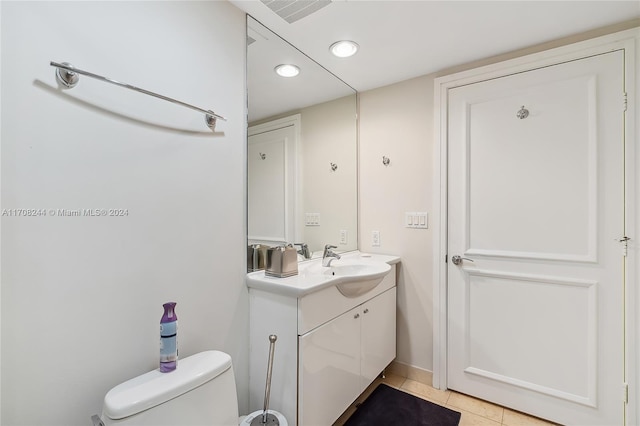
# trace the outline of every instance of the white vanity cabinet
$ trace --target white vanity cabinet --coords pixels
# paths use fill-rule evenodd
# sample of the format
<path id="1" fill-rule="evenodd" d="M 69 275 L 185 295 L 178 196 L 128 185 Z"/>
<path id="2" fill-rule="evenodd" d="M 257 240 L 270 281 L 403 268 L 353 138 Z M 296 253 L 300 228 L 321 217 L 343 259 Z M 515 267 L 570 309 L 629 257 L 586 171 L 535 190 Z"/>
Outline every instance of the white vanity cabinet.
<path id="1" fill-rule="evenodd" d="M 357 297 L 344 297 L 334 285 L 301 295 L 278 293 L 250 286 L 250 411 L 262 409 L 263 403 L 270 334 L 277 334 L 269 408 L 282 412 L 291 425 L 306 426 L 331 425 L 396 356 L 396 263 L 391 263 L 391 270 L 375 288 Z"/>
<path id="2" fill-rule="evenodd" d="M 366 388 L 395 357 L 395 325 L 396 289 L 394 287 L 307 333 L 299 337 L 299 425 L 330 425 Z"/>
<path id="3" fill-rule="evenodd" d="M 361 320 L 361 365 L 360 369 L 361 383 L 361 392 L 374 381 L 396 356 L 396 288 L 394 287 L 364 304 L 362 309 Z"/>
<path id="4" fill-rule="evenodd" d="M 361 309 L 355 308 L 306 334 L 299 337 L 299 402 L 298 425 L 324 424 L 331 425 L 335 419 L 335 413 L 340 414 L 360 393 L 361 384 L 360 373 L 361 358 L 360 335 L 360 318 L 356 319 Z"/>

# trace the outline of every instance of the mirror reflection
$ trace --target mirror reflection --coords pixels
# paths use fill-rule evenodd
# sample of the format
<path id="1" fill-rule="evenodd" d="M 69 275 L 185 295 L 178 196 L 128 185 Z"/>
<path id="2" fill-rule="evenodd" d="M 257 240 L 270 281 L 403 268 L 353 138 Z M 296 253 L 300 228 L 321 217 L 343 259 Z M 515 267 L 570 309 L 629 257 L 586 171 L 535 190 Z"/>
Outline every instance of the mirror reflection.
<path id="1" fill-rule="evenodd" d="M 336 245 L 339 252 L 357 249 L 357 155 L 356 92 L 350 87 L 254 19 L 248 16 L 247 76 L 248 96 L 248 244 L 272 246 L 288 243 L 298 243 L 299 259 L 303 259 L 307 246 L 307 255 L 321 255 L 325 244 Z M 276 72 L 276 67 L 283 64 L 295 66 L 300 72 L 295 76 L 283 77 Z"/>

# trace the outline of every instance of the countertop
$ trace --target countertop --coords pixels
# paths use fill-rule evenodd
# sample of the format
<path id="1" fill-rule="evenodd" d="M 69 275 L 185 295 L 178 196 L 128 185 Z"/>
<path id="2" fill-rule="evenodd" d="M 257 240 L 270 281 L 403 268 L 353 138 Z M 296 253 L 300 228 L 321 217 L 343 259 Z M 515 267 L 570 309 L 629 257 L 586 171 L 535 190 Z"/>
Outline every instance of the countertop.
<path id="1" fill-rule="evenodd" d="M 335 277 L 308 273 L 308 269 L 315 268 L 322 263 L 322 258 L 318 258 L 298 263 L 298 275 L 285 278 L 270 277 L 265 275 L 265 270 L 248 273 L 246 277 L 246 283 L 249 288 L 253 288 L 278 294 L 297 298 L 340 283 L 341 281 L 340 277 Z M 341 254 L 341 260 L 333 260 L 333 264 L 339 265 L 340 261 L 351 262 L 356 260 L 360 263 L 375 262 L 383 262 L 392 265 L 400 262 L 400 257 L 392 255 L 362 253 L 358 250 Z"/>

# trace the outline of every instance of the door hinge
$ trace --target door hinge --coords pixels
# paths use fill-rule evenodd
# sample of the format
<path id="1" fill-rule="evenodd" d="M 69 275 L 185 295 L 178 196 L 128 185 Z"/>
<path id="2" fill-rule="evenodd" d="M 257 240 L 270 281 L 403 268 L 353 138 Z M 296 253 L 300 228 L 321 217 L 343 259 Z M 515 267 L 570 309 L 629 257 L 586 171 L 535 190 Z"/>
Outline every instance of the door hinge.
<path id="1" fill-rule="evenodd" d="M 623 383 L 623 402 L 626 404 L 628 404 L 629 398 L 629 387 L 627 382 Z"/>
<path id="2" fill-rule="evenodd" d="M 628 251 L 628 243 L 630 240 L 630 238 L 626 236 L 624 236 L 618 240 L 621 244 L 622 242 L 622 249 L 623 253 L 622 253 L 624 257 L 627 257 Z"/>
<path id="3" fill-rule="evenodd" d="M 448 263 L 448 255 L 445 255 L 445 263 Z"/>
<path id="4" fill-rule="evenodd" d="M 625 111 L 626 113 L 628 106 L 628 96 L 627 92 L 623 92 L 623 111 Z"/>

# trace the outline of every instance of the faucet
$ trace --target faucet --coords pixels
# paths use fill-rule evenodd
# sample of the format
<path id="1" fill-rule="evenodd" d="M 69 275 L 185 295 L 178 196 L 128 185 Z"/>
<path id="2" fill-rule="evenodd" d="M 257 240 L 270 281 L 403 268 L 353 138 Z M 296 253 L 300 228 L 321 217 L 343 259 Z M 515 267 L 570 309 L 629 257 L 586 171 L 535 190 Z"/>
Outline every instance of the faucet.
<path id="1" fill-rule="evenodd" d="M 341 256 L 331 250 L 337 248 L 337 246 L 332 246 L 334 245 L 327 244 L 324 249 L 322 261 L 322 266 L 326 267 L 330 266 L 332 261 L 336 259 L 340 259 L 342 257 Z"/>
<path id="2" fill-rule="evenodd" d="M 295 243 L 294 246 L 300 246 L 300 248 L 301 249 L 297 250 L 297 253 L 301 255 L 306 259 L 311 259 L 312 255 L 306 243 Z"/>

